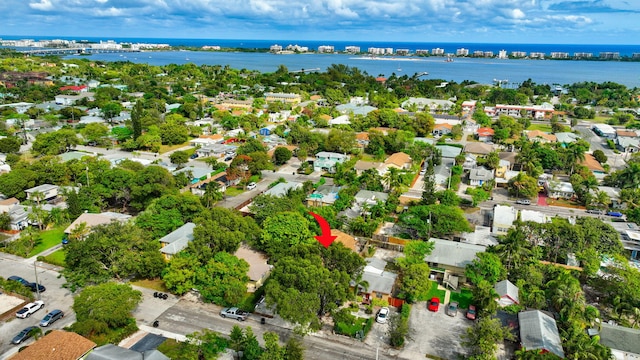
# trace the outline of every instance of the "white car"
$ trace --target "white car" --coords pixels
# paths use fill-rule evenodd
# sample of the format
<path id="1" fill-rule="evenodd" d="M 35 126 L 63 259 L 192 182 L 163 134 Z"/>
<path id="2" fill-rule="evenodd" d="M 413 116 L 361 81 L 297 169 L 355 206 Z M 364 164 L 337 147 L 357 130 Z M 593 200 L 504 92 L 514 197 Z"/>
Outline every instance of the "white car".
<path id="1" fill-rule="evenodd" d="M 44 306 L 44 302 L 40 300 L 30 303 L 26 305 L 16 313 L 16 317 L 24 319 L 29 317 L 30 315 L 43 308 Z"/>
<path id="2" fill-rule="evenodd" d="M 378 312 L 376 316 L 376 322 L 383 324 L 386 323 L 389 316 L 389 308 L 387 307 L 382 307 Z"/>
<path id="3" fill-rule="evenodd" d="M 255 189 L 257 185 L 256 184 L 255 182 L 252 182 L 247 185 L 247 190 L 251 190 Z"/>

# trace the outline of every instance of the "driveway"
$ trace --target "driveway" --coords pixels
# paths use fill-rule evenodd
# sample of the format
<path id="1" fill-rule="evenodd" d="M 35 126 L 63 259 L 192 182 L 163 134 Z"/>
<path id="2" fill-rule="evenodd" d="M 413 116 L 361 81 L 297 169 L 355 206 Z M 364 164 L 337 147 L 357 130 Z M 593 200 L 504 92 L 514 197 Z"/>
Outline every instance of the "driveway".
<path id="1" fill-rule="evenodd" d="M 464 311 L 459 311 L 456 317 L 451 317 L 445 314 L 445 304 L 441 304 L 438 312 L 429 312 L 426 307 L 426 302 L 419 302 L 412 306 L 409 322 L 410 329 L 409 338 L 404 348 L 400 353 L 401 358 L 412 358 L 414 359 L 425 358 L 425 355 L 432 355 L 443 359 L 456 360 L 466 355 L 466 350 L 461 346 L 462 339 L 461 337 L 473 323 L 464 317 Z"/>

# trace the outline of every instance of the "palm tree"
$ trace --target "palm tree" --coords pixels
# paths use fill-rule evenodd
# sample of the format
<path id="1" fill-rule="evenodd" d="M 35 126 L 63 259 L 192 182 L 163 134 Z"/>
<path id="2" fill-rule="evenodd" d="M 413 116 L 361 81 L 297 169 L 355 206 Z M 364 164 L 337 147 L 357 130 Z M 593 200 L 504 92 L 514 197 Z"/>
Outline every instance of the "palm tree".
<path id="1" fill-rule="evenodd" d="M 205 191 L 202 197 L 202 204 L 208 208 L 212 208 L 214 204 L 223 199 L 225 195 L 221 191 L 221 185 L 216 181 L 210 181 L 205 186 Z"/>
<path id="2" fill-rule="evenodd" d="M 500 255 L 505 261 L 505 267 L 509 273 L 510 269 L 515 269 L 519 268 L 523 261 L 529 257 L 530 253 L 525 235 L 520 229 L 510 229 L 507 234 L 498 241 L 500 242 L 495 248 L 496 250 L 496 254 Z"/>
<path id="3" fill-rule="evenodd" d="M 354 281 L 354 296 L 358 296 L 358 293 L 362 292 L 366 293 L 367 292 L 370 285 L 368 281 L 362 279 L 363 275 L 363 271 L 360 271 L 356 276 L 355 280 Z"/>
<path id="4" fill-rule="evenodd" d="M 397 189 L 403 184 L 402 180 L 402 172 L 400 169 L 393 167 L 389 167 L 383 177 L 383 182 L 386 186 L 389 191 L 392 192 Z"/>
<path id="5" fill-rule="evenodd" d="M 571 165 L 570 173 L 573 174 L 576 163 L 580 161 L 580 162 L 585 160 L 585 153 L 586 149 L 581 144 L 576 142 L 577 143 L 571 143 L 566 149 L 565 154 L 567 158 L 567 164 Z"/>

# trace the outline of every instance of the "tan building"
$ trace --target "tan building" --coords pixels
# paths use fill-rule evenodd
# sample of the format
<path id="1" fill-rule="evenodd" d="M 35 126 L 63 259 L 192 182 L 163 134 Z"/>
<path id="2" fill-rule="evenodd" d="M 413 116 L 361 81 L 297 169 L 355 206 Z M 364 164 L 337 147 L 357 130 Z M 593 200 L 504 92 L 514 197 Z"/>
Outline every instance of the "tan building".
<path id="1" fill-rule="evenodd" d="M 256 251 L 244 245 L 242 245 L 234 254 L 237 258 L 245 260 L 249 265 L 249 270 L 247 274 L 249 278 L 249 282 L 247 284 L 247 288 L 248 292 L 255 292 L 258 288 L 262 286 L 264 282 L 268 277 L 272 268 L 272 266 L 267 263 L 267 257 L 262 253 Z"/>

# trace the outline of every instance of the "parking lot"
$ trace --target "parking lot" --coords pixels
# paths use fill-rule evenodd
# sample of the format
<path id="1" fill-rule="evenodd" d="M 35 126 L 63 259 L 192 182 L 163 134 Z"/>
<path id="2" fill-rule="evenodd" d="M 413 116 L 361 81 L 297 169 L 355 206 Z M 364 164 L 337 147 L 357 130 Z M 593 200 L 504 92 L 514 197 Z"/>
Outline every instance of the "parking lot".
<path id="1" fill-rule="evenodd" d="M 19 347 L 32 343 L 33 339 L 28 340 L 18 346 L 11 344 L 12 338 L 25 328 L 29 326 L 37 326 L 44 316 L 53 309 L 60 309 L 65 313 L 65 317 L 46 328 L 41 328 L 45 331 L 52 329 L 60 329 L 75 322 L 75 315 L 72 310 L 73 298 L 69 290 L 62 288 L 62 284 L 66 281 L 62 277 L 58 277 L 58 273 L 44 268 L 38 265 L 35 269 L 32 263 L 28 263 L 27 260 L 7 254 L 0 254 L 0 276 L 7 278 L 12 275 L 16 275 L 22 277 L 31 282 L 35 281 L 35 270 L 38 274 L 38 282 L 46 287 L 46 291 L 41 294 L 41 298 L 45 303 L 45 307 L 26 319 L 19 319 L 14 316 L 0 324 L 0 359 L 17 351 Z"/>
<path id="2" fill-rule="evenodd" d="M 465 333 L 467 328 L 471 326 L 472 322 L 466 319 L 464 310 L 458 311 L 458 313 L 454 318 L 445 314 L 445 308 L 446 304 L 441 304 L 438 312 L 432 312 L 428 311 L 425 302 L 419 302 L 412 306 L 409 322 L 410 329 L 409 338 L 404 349 L 400 354 L 404 358 L 423 358 L 427 355 L 433 355 L 445 359 L 456 360 L 467 353 L 461 344 L 462 340 L 461 336 Z"/>

